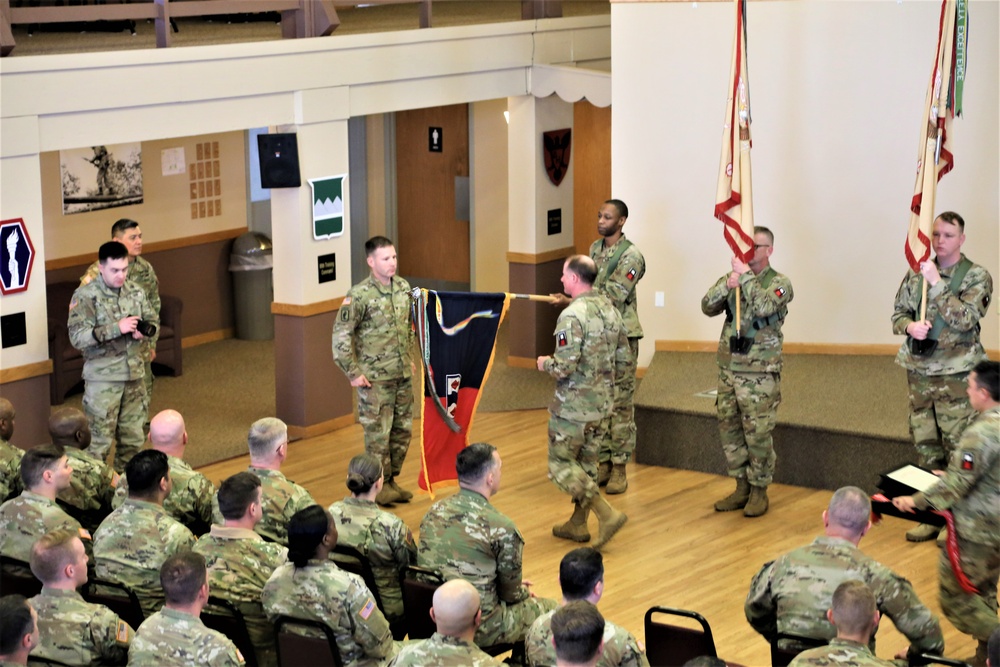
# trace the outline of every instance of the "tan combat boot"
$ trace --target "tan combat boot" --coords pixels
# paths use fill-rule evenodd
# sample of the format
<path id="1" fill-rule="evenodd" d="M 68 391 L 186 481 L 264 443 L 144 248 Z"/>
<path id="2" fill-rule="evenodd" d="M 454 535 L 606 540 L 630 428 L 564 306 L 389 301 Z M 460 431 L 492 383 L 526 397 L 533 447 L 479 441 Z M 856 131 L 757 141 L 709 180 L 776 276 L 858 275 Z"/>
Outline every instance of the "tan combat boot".
<path id="1" fill-rule="evenodd" d="M 626 464 L 615 464 L 612 467 L 609 480 L 606 487 L 607 494 L 614 495 L 624 493 L 628 487 L 628 482 L 626 472 Z"/>
<path id="2" fill-rule="evenodd" d="M 918 526 L 906 532 L 905 536 L 907 541 L 914 542 L 921 542 L 934 540 L 942 528 L 927 524 L 919 524 Z"/>
<path id="3" fill-rule="evenodd" d="M 766 513 L 768 509 L 769 503 L 766 486 L 751 486 L 750 495 L 744 509 L 744 517 L 759 517 Z"/>
<path id="4" fill-rule="evenodd" d="M 602 496 L 598 495 L 592 499 L 590 508 L 592 509 L 599 519 L 599 533 L 597 541 L 592 545 L 595 549 L 599 549 L 609 541 L 627 521 L 628 517 L 622 512 L 616 510 L 608 504 Z"/>
<path id="5" fill-rule="evenodd" d="M 400 501 L 401 498 L 399 494 L 393 487 L 390 482 L 385 482 L 380 492 L 376 495 L 375 502 L 381 506 L 390 506 L 394 503 Z"/>
<path id="6" fill-rule="evenodd" d="M 750 486 L 746 477 L 736 477 L 737 487 L 733 493 L 718 501 L 714 505 L 715 510 L 721 512 L 732 511 L 742 509 L 747 505 L 750 495 Z"/>
<path id="7" fill-rule="evenodd" d="M 588 542 L 591 538 L 587 525 L 587 519 L 589 514 L 589 510 L 582 507 L 579 503 L 575 503 L 575 507 L 572 517 L 564 524 L 553 527 L 552 534 L 556 537 L 577 542 Z"/>
<path id="8" fill-rule="evenodd" d="M 609 460 L 604 462 L 600 462 L 598 468 L 598 477 L 597 482 L 599 486 L 606 486 L 609 482 L 612 472 L 612 464 Z"/>
<path id="9" fill-rule="evenodd" d="M 413 497 L 413 493 L 400 487 L 394 478 L 388 482 L 391 487 L 399 496 L 398 502 L 402 502 L 405 503 L 410 501 Z"/>

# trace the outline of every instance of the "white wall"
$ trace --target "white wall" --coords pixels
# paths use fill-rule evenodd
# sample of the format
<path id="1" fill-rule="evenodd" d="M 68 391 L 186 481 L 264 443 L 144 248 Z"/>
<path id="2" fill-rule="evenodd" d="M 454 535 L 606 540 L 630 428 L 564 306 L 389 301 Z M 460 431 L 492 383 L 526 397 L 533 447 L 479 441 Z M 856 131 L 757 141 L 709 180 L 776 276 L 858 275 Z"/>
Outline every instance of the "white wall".
<path id="1" fill-rule="evenodd" d="M 471 207 L 470 236 L 472 246 L 471 261 L 471 290 L 482 292 L 506 292 L 509 288 L 509 275 L 505 252 L 508 235 L 508 209 L 507 192 L 508 172 L 507 149 L 508 134 L 504 113 L 508 108 L 506 98 L 470 104 L 470 178 L 471 186 L 470 203 Z"/>

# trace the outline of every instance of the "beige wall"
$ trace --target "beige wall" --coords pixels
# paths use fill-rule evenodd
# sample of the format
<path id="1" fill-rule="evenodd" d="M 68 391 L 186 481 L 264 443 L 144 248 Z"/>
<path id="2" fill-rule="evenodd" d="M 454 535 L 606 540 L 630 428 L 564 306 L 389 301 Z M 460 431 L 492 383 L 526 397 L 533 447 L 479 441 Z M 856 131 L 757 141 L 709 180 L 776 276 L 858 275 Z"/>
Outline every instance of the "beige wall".
<path id="1" fill-rule="evenodd" d="M 869 1 L 764 2 L 748 4 L 755 221 L 773 228 L 776 237 L 773 264 L 792 279 L 795 295 L 785 328 L 787 342 L 838 344 L 899 344 L 890 327 L 893 297 L 907 268 L 903 251 L 914 182 L 921 114 L 936 41 L 940 3 Z M 730 255 L 713 210 L 734 23 L 732 3 L 619 3 L 612 6 L 613 107 L 612 190 L 631 207 L 627 232 L 646 254 L 648 270 L 639 288 L 639 309 L 646 335 L 640 354 L 640 365 L 649 364 L 655 340 L 716 340 L 722 322 L 702 316 L 699 301 L 709 286 L 728 269 Z M 956 168 L 940 182 L 937 210 L 958 210 L 968 221 L 966 251 L 1000 280 L 998 137 L 998 34 L 1000 3 L 972 0 L 965 115 L 953 127 Z M 1000 347 L 995 303 L 983 322 L 983 341 L 989 349 Z M 666 308 L 653 307 L 657 291 L 665 293 Z"/>
<path id="2" fill-rule="evenodd" d="M 507 124 L 503 115 L 508 107 L 506 98 L 470 104 L 471 220 L 470 224 L 472 263 L 471 290 L 483 292 L 509 292 L 508 268 L 506 257 L 508 230 L 508 212 L 507 189 L 508 174 L 507 145 Z"/>

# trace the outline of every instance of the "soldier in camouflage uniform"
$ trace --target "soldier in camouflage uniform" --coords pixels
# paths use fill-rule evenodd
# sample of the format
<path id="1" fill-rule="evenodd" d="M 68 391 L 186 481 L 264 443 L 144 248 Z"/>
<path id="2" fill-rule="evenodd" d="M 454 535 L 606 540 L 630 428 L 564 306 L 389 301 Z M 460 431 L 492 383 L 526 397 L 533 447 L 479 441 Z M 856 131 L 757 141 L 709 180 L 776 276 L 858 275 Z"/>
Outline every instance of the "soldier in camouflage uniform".
<path id="1" fill-rule="evenodd" d="M 26 665 L 29 654 L 37 647 L 39 636 L 37 624 L 37 614 L 28 601 L 21 594 L 12 594 L 0 597 L 0 627 L 3 631 L 0 635 L 0 667 L 12 667 L 16 665 Z"/>
<path id="2" fill-rule="evenodd" d="M 49 418 L 48 429 L 53 444 L 63 448 L 73 471 L 68 488 L 59 492 L 57 500 L 69 514 L 78 520 L 84 528 L 91 532 L 95 531 L 103 519 L 111 510 L 111 499 L 120 476 L 103 461 L 96 459 L 84 451 L 91 443 L 91 430 L 84 413 L 77 408 L 65 407 L 56 410 Z"/>
<path id="3" fill-rule="evenodd" d="M 773 251 L 773 234 L 768 228 L 754 227 L 755 252 L 748 264 L 733 256 L 732 272 L 719 279 L 702 298 L 702 311 L 710 317 L 726 312 L 726 319 L 720 337 L 717 360 L 720 370 L 717 398 L 717 413 L 721 440 L 729 474 L 737 483 L 737 490 L 714 504 L 716 511 L 744 510 L 745 517 L 762 516 L 770 506 L 766 491 L 772 480 L 775 464 L 772 435 L 781 398 L 780 383 L 783 338 L 781 330 L 793 292 L 790 280 L 770 267 L 769 259 Z M 738 309 L 741 322 L 735 322 Z M 738 292 L 740 303 L 735 302 Z M 738 326 L 740 338 L 736 337 Z"/>
<path id="4" fill-rule="evenodd" d="M 898 630 L 911 642 L 909 654 L 928 653 L 942 655 L 944 643 L 938 620 L 920 601 L 908 581 L 862 553 L 857 546 L 870 527 L 871 503 L 866 493 L 857 487 L 844 487 L 835 492 L 824 515 L 825 536 L 816 538 L 812 544 L 795 550 L 766 564 L 753 578 L 744 608 L 746 618 L 755 629 L 771 642 L 778 633 L 831 640 L 835 635 L 835 629 L 826 617 L 835 590 L 844 580 L 857 579 L 868 585 L 877 600 L 880 615 L 890 617 Z M 870 646 L 874 651 L 874 635 Z"/>
<path id="5" fill-rule="evenodd" d="M 156 414 L 150 422 L 149 437 L 152 448 L 167 455 L 172 487 L 171 492 L 164 501 L 163 506 L 167 513 L 189 528 L 197 537 L 208 531 L 213 520 L 213 507 L 216 489 L 209 479 L 195 470 L 182 459 L 189 439 L 183 418 L 176 410 L 164 410 Z M 112 506 L 115 510 L 124 503 L 128 493 L 127 477 L 122 475 L 112 500 Z"/>
<path id="6" fill-rule="evenodd" d="M 966 377 L 974 365 L 987 358 L 980 339 L 980 321 L 986 314 L 993 291 L 992 278 L 986 269 L 969 261 L 960 251 L 965 240 L 964 221 L 960 215 L 949 211 L 939 215 L 934 223 L 932 245 L 936 255 L 934 261 L 922 262 L 919 273 L 908 270 L 896 295 L 892 320 L 893 334 L 906 336 L 895 362 L 907 370 L 910 406 L 909 427 L 916 448 L 920 465 L 930 470 L 944 469 L 963 432 L 976 416 L 965 393 Z M 933 539 L 940 529 L 929 525 L 921 525 L 906 533 L 907 540 L 918 542 Z M 927 285 L 926 316 L 921 320 L 921 299 L 925 281 Z"/>
<path id="7" fill-rule="evenodd" d="M 434 503 L 422 521 L 418 549 L 418 565 L 439 571 L 445 580 L 460 578 L 471 582 L 480 594 L 482 610 L 482 622 L 475 635 L 475 643 L 482 647 L 522 641 L 528 629 L 537 617 L 557 606 L 554 600 L 532 596 L 522 576 L 523 537 L 513 521 L 493 507 L 488 500 L 499 490 L 502 464 L 496 448 L 486 443 L 474 443 L 463 449 L 457 456 L 456 467 L 460 490 L 455 494 Z"/>
<path id="8" fill-rule="evenodd" d="M 125 470 L 132 481 L 128 499 L 105 519 L 94 535 L 94 552 L 96 560 L 96 573 L 101 578 L 122 584 L 137 594 L 146 618 L 163 605 L 163 592 L 159 579 L 160 567 L 168 557 L 179 551 L 191 549 L 196 541 L 193 534 L 184 526 L 169 516 L 162 506 L 164 498 L 170 493 L 171 485 L 166 454 L 153 450 L 144 450 L 131 459 Z"/>
<path id="9" fill-rule="evenodd" d="M 21 460 L 21 479 L 25 490 L 18 496 L 0 505 L 0 554 L 25 562 L 29 561 L 32 546 L 40 537 L 49 532 L 62 529 L 68 530 L 81 537 L 88 555 L 92 555 L 92 542 L 90 533 L 56 503 L 57 493 L 69 487 L 73 471 L 61 447 L 46 445 L 30 449 Z"/>
<path id="10" fill-rule="evenodd" d="M 142 251 L 142 233 L 138 222 L 124 218 L 113 223 L 111 230 L 112 239 L 127 247 L 129 266 L 126 280 L 142 289 L 158 319 L 161 308 L 158 279 L 152 265 L 140 256 Z M 159 331 L 144 341 L 143 349 L 144 359 L 144 385 L 146 389 L 147 399 L 151 400 L 153 382 L 152 361 L 155 360 Z M 95 262 L 80 279 L 81 287 L 91 282 L 99 275 L 99 263 Z"/>
<path id="11" fill-rule="evenodd" d="M 159 579 L 167 601 L 163 609 L 147 617 L 138 630 L 129 650 L 129 667 L 189 667 L 193 665 L 205 665 L 213 667 L 239 667 L 245 664 L 244 658 L 231 640 L 221 633 L 206 627 L 199 617 L 211 592 L 206 579 L 206 565 L 203 557 L 191 551 L 185 550 L 172 555 L 164 561 L 159 571 Z"/>
<path id="12" fill-rule="evenodd" d="M 213 594 L 234 603 L 242 613 L 257 657 L 258 666 L 273 667 L 277 665 L 274 629 L 265 616 L 261 603 L 261 593 L 272 572 L 287 561 L 287 547 L 266 541 L 252 530 L 262 517 L 261 479 L 250 472 L 240 472 L 223 481 L 218 492 L 219 507 L 224 519 L 224 525 L 213 525 L 209 534 L 203 535 L 194 546 L 194 551 L 204 556 L 208 570 L 208 581 Z"/>
<path id="13" fill-rule="evenodd" d="M 33 546 L 30 559 L 31 570 L 43 585 L 41 593 L 30 600 L 37 613 L 40 636 L 39 646 L 33 651 L 33 657 L 57 661 L 67 665 L 125 664 L 128 648 L 134 636 L 134 630 L 107 607 L 85 601 L 77 589 L 86 584 L 88 577 L 88 558 L 83 545 L 77 534 L 70 531 L 63 530 L 45 534 Z"/>
<path id="14" fill-rule="evenodd" d="M 566 604 L 554 613 L 551 624 L 557 667 L 596 667 L 604 648 L 602 642 L 606 624 L 605 620 L 595 606 L 586 601 L 578 600 Z"/>
<path id="15" fill-rule="evenodd" d="M 394 630 L 394 637 L 401 639 L 406 629 L 400 579 L 401 572 L 409 565 L 416 562 L 417 550 L 411 531 L 400 518 L 377 507 L 374 499 L 383 487 L 384 481 L 381 461 L 371 454 L 363 453 L 352 458 L 348 468 L 347 486 L 352 495 L 330 505 L 329 511 L 337 524 L 339 544 L 350 546 L 367 556 L 371 566 L 384 614 Z"/>
<path id="16" fill-rule="evenodd" d="M 139 287 L 126 281 L 128 266 L 126 247 L 117 242 L 107 242 L 99 249 L 100 275 L 96 280 L 75 290 L 70 304 L 68 324 L 69 337 L 73 346 L 82 352 L 84 360 L 83 377 L 85 381 L 84 408 L 93 431 L 93 438 L 89 450 L 96 458 L 105 459 L 113 441 L 116 441 L 115 468 L 119 473 L 128 461 L 142 446 L 144 439 L 143 427 L 148 411 L 148 399 L 144 384 L 144 352 L 143 335 L 137 328 L 140 320 L 159 328 L 159 317 Z"/>
<path id="17" fill-rule="evenodd" d="M 19 468 L 23 450 L 9 442 L 14 432 L 15 416 L 15 409 L 8 399 L 0 397 L 0 504 L 20 493 L 21 489 Z"/>
<path id="18" fill-rule="evenodd" d="M 836 628 L 837 636 L 829 644 L 802 652 L 790 662 L 792 667 L 893 667 L 894 663 L 877 658 L 867 646 L 880 618 L 874 596 L 865 583 L 857 580 L 848 580 L 841 583 L 834 592 L 831 606 L 826 615 Z"/>
<path id="19" fill-rule="evenodd" d="M 360 576 L 341 570 L 329 558 L 329 552 L 337 543 L 337 526 L 330 514 L 317 504 L 295 513 L 288 525 L 289 562 L 276 569 L 265 586 L 262 594 L 263 608 L 272 622 L 282 615 L 324 623 L 332 630 L 344 667 L 374 667 L 383 665 L 398 652 L 398 647 L 393 641 L 388 622 L 379 610 L 371 593 Z M 304 629 L 303 634 L 312 635 L 312 629 Z"/>
<path id="20" fill-rule="evenodd" d="M 563 596 L 562 605 L 578 600 L 584 600 L 596 606 L 605 591 L 603 557 L 597 550 L 589 547 L 575 549 L 564 556 L 560 564 L 559 581 Z M 597 663 L 598 667 L 649 667 L 649 662 L 635 637 L 625 629 L 606 620 L 603 637 L 604 650 Z M 526 656 L 531 667 L 552 667 L 557 663 L 551 627 L 553 611 L 538 618 L 531 627 L 526 638 Z"/>
<path id="21" fill-rule="evenodd" d="M 553 355 L 537 357 L 537 367 L 556 378 L 555 396 L 550 406 L 549 435 L 549 476 L 559 488 L 573 498 L 574 511 L 569 521 L 552 529 L 556 537 L 582 542 L 590 540 L 587 524 L 588 511 L 593 510 L 600 520 L 599 537 L 594 546 L 599 549 L 628 521 L 626 515 L 613 509 L 601 495 L 596 481 L 598 452 L 615 397 L 616 381 L 629 373 L 634 374 L 634 362 L 620 315 L 607 298 L 591 288 L 597 272 L 593 259 L 575 254 L 565 261 L 561 278 L 565 293 L 573 299 L 559 315 L 555 333 L 556 343 Z"/>
<path id="22" fill-rule="evenodd" d="M 410 643 L 401 649 L 396 658 L 390 663 L 390 667 L 424 667 L 431 665 L 438 667 L 498 667 L 505 664 L 481 650 L 474 643 L 475 632 L 481 621 L 480 596 L 473 585 L 462 579 L 453 579 L 439 586 L 434 593 L 431 614 L 436 626 L 436 632 L 428 639 Z"/>
<path id="23" fill-rule="evenodd" d="M 411 352 L 414 340 L 409 282 L 396 275 L 397 264 L 396 251 L 389 239 L 378 235 L 365 243 L 371 275 L 348 291 L 337 317 L 333 330 L 333 355 L 335 363 L 345 373 L 358 394 L 359 420 L 364 429 L 365 451 L 378 457 L 388 474 L 382 491 L 376 500 L 381 506 L 412 499 L 412 493 L 400 487 L 396 479 L 400 473 L 411 440 L 413 395 L 412 382 L 413 362 Z"/>
<path id="24" fill-rule="evenodd" d="M 935 486 L 922 493 L 894 499 L 894 504 L 902 510 L 923 509 L 951 510 L 954 517 L 956 538 L 962 571 L 979 592 L 975 594 L 963 590 L 951 566 L 946 550 L 942 549 L 939 561 L 939 597 L 943 614 L 958 629 L 980 641 L 974 663 L 984 664 L 988 637 L 1000 626 L 997 615 L 997 589 L 1000 576 L 1000 367 L 996 361 L 983 361 L 976 365 L 967 378 L 967 394 L 971 405 L 980 415 L 964 432 L 952 455 L 950 464 Z"/>

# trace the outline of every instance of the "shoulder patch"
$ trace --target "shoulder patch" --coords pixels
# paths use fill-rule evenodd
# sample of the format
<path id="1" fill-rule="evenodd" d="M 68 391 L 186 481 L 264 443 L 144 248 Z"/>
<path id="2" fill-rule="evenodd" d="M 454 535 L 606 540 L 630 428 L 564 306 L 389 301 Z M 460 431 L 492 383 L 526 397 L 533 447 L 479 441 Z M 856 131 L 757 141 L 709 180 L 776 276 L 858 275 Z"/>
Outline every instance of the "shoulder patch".
<path id="1" fill-rule="evenodd" d="M 965 452 L 962 454 L 961 465 L 962 470 L 967 471 L 974 471 L 974 458 L 973 453 Z"/>
<path id="2" fill-rule="evenodd" d="M 117 488 L 120 481 L 120 476 L 117 472 L 113 472 L 110 484 L 112 488 Z"/>
<path id="3" fill-rule="evenodd" d="M 245 664 L 245 659 L 244 657 L 238 648 L 235 648 L 236 656 L 239 662 L 240 665 Z"/>
<path id="4" fill-rule="evenodd" d="M 567 335 L 564 329 L 563 331 L 560 331 L 556 334 L 557 344 L 558 347 L 563 347 L 568 344 Z"/>
<path id="5" fill-rule="evenodd" d="M 119 618 L 117 626 L 115 639 L 117 643 L 126 645 L 130 643 L 129 630 L 129 625 L 120 619 Z"/>
<path id="6" fill-rule="evenodd" d="M 74 296 L 71 300 L 69 307 L 70 312 L 71 311 L 78 305 L 78 301 L 76 297 Z"/>
<path id="7" fill-rule="evenodd" d="M 786 291 L 783 287 L 779 287 L 774 290 L 775 295 L 779 297 L 783 297 L 786 292 Z"/>
<path id="8" fill-rule="evenodd" d="M 87 529 L 80 527 L 78 533 L 79 531 L 79 537 L 83 540 L 92 540 L 91 533 Z"/>
<path id="9" fill-rule="evenodd" d="M 342 302 L 342 306 L 347 306 L 351 304 L 352 300 L 351 296 L 346 296 Z"/>
<path id="10" fill-rule="evenodd" d="M 637 272 L 635 268 L 631 268 L 626 275 L 626 278 L 630 281 L 634 281 Z"/>
<path id="11" fill-rule="evenodd" d="M 374 610 L 376 606 L 372 598 L 369 598 L 363 608 L 359 611 L 359 615 L 362 619 L 366 620 L 370 617 Z"/>

